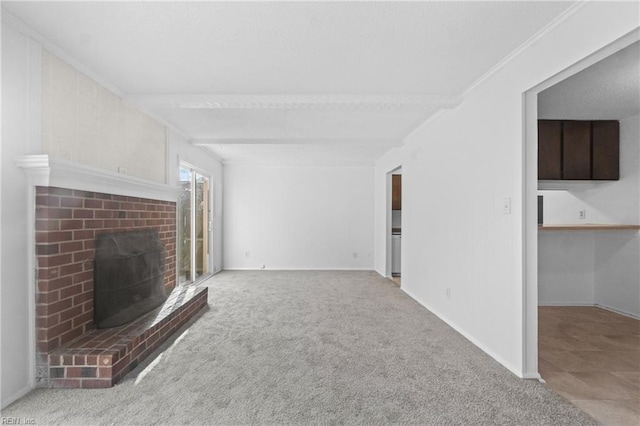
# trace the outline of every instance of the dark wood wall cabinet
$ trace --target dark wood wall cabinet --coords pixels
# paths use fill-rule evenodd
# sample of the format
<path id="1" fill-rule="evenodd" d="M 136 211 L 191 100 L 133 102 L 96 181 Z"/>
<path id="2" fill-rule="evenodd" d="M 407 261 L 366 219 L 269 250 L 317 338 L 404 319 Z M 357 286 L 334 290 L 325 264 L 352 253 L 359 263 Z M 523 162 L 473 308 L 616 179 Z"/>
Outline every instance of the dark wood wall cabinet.
<path id="1" fill-rule="evenodd" d="M 538 171 L 539 179 L 549 179 L 558 180 L 562 179 L 562 121 L 556 120 L 538 120 Z"/>
<path id="2" fill-rule="evenodd" d="M 568 120 L 538 120 L 538 175 L 540 180 L 619 180 L 619 122 L 614 120 L 590 121 Z"/>
<path id="3" fill-rule="evenodd" d="M 397 175 L 393 174 L 392 177 L 392 210 L 402 210 L 402 175 Z"/>

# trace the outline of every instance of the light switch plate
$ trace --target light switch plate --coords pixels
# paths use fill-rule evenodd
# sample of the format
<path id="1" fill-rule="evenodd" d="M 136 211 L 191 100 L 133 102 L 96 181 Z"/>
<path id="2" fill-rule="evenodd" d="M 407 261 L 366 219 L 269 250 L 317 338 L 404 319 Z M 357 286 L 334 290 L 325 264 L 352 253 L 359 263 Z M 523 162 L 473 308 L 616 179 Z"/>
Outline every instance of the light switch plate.
<path id="1" fill-rule="evenodd" d="M 511 198 L 509 197 L 505 197 L 502 201 L 502 210 L 503 214 L 511 214 Z"/>

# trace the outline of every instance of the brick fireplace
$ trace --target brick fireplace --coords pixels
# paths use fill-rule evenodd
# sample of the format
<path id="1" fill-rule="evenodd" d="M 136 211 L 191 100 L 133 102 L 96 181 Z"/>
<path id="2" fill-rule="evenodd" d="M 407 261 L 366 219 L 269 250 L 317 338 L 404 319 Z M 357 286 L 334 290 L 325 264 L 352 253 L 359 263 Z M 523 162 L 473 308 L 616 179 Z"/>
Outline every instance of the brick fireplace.
<path id="1" fill-rule="evenodd" d="M 176 285 L 176 204 L 171 202 L 52 187 L 36 187 L 36 254 L 38 270 L 36 300 L 37 353 L 38 359 L 93 328 L 93 266 L 96 238 L 99 234 L 144 229 L 156 229 L 166 250 L 165 280 L 164 284 L 168 294 Z"/>
<path id="2" fill-rule="evenodd" d="M 207 304 L 206 288 L 176 286 L 176 202 L 178 189 L 88 168 L 62 161 L 52 161 L 46 156 L 33 156 L 21 162 L 31 180 L 34 201 L 33 212 L 35 252 L 33 260 L 35 288 L 35 380 L 38 387 L 108 387 L 114 384 Z M 94 323 L 94 262 L 96 238 L 101 234 L 145 229 L 152 229 L 157 231 L 165 251 L 164 286 L 169 297 L 165 304 L 137 320 L 119 327 L 97 330 Z M 132 192 L 159 194 L 158 198 L 135 196 Z M 111 192 L 92 190 L 102 188 L 115 189 Z"/>

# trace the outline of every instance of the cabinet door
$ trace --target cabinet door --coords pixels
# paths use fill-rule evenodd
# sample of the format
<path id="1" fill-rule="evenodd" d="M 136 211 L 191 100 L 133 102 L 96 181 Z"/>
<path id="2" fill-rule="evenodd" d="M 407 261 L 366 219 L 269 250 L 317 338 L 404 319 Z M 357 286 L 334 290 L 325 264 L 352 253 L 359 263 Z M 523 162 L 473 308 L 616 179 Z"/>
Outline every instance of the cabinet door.
<path id="1" fill-rule="evenodd" d="M 574 180 L 587 180 L 591 179 L 591 123 L 588 121 L 564 121 L 563 126 L 563 179 Z"/>
<path id="2" fill-rule="evenodd" d="M 558 120 L 538 120 L 538 179 L 549 180 L 562 179 L 562 122 Z"/>
<path id="3" fill-rule="evenodd" d="M 401 185 L 402 175 L 392 175 L 392 210 L 401 210 L 402 208 L 401 204 L 402 198 L 402 183 Z"/>
<path id="4" fill-rule="evenodd" d="M 619 180 L 619 121 L 592 121 L 592 178 L 595 180 Z"/>

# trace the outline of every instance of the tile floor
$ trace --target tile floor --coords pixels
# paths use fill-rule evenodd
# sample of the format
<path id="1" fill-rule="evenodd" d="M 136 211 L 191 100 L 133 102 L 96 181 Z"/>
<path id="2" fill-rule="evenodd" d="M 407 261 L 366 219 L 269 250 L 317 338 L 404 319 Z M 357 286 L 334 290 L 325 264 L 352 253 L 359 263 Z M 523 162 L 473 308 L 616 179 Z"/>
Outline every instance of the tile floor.
<path id="1" fill-rule="evenodd" d="M 596 307 L 539 307 L 539 372 L 550 387 L 600 422 L 606 425 L 640 425 L 640 320 L 618 314 Z"/>

